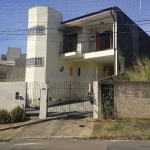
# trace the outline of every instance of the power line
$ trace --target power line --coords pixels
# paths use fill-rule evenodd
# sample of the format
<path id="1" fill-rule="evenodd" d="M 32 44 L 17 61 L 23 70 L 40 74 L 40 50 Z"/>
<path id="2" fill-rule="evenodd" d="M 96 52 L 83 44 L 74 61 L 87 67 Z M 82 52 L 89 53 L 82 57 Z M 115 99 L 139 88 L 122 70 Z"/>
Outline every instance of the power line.
<path id="1" fill-rule="evenodd" d="M 26 40 L 26 41 L 28 40 L 28 41 L 42 41 L 42 40 L 45 40 L 45 38 L 43 37 L 39 39 L 33 40 L 33 39 L 32 40 L 28 38 L 28 39 L 26 38 L 26 39 L 13 39 L 13 40 Z M 119 33 L 119 34 L 130 34 L 130 33 L 133 34 L 133 33 L 146 33 L 144 31 L 138 31 L 138 32 L 115 32 L 115 33 Z M 61 39 L 62 40 L 62 36 L 61 35 L 60 36 L 55 34 L 49 34 L 49 35 L 56 35 L 56 36 L 50 39 Z M 78 37 L 71 37 L 75 39 L 75 38 L 90 38 L 86 36 L 86 37 L 82 36 L 81 37 L 78 36 Z M 59 42 L 59 41 L 49 41 L 49 42 Z M 89 33 L 90 36 L 91 34 L 95 34 L 95 32 L 94 33 Z M 10 40 L 10 39 L 5 39 L 5 40 Z M 146 31 L 146 32 L 150 32 L 150 31 Z M 108 37 L 110 37 L 109 35 Z M 87 34 L 88 35 L 88 34 Z M 59 36 L 59 37 L 58 36 Z M 12 40 L 12 39 L 11 40 Z"/>
<path id="2" fill-rule="evenodd" d="M 125 26 L 131 26 L 146 25 L 150 25 L 150 23 L 142 23 L 137 25 L 136 23 L 130 24 L 123 24 L 113 25 L 113 23 L 105 23 L 101 25 L 101 24 L 86 25 L 83 25 L 82 28 L 91 28 L 95 27 L 95 28 L 107 26 L 106 27 L 118 26 L 116 27 Z M 5 28 L 2 30 L 0 30 L 0 33 L 4 33 L 7 32 L 5 33 L 19 32 L 26 32 L 31 28 L 27 29 L 18 28 L 16 29 Z M 60 28 L 43 28 L 46 30 L 51 30 L 51 32 L 54 32 L 52 30 L 54 29 L 58 30 Z M 143 21 L 139 21 L 137 22 L 141 22 Z M 75 29 L 77 28 L 73 28 L 71 29 Z M 146 20 L 149 21 L 150 21 L 150 20 Z"/>

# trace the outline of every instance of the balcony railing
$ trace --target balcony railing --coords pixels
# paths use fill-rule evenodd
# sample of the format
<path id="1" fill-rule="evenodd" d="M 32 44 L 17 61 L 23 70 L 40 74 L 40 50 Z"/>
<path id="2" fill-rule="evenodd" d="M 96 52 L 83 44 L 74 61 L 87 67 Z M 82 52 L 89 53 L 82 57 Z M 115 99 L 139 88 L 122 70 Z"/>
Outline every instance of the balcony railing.
<path id="1" fill-rule="evenodd" d="M 60 45 L 60 53 L 58 54 L 62 54 L 72 52 L 76 52 L 81 53 L 82 51 L 82 42 L 75 42 L 74 40 L 70 40 L 66 42 L 61 42 Z"/>
<path id="2" fill-rule="evenodd" d="M 96 40 L 94 40 L 83 42 L 78 42 L 78 43 L 72 40 L 71 40 L 67 42 L 62 42 L 60 45 L 60 54 L 63 54 L 73 52 L 81 53 L 83 54 L 92 52 L 101 51 L 112 49 L 110 44 L 108 41 L 108 43 L 104 40 L 101 41 L 101 46 L 100 44 L 99 48 L 96 48 Z"/>

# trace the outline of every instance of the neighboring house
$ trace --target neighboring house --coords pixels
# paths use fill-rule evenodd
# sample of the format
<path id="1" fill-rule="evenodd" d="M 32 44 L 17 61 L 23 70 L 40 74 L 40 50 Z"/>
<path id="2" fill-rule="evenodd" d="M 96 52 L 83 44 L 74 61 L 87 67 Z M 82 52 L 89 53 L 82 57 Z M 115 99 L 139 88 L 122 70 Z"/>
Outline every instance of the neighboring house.
<path id="1" fill-rule="evenodd" d="M 0 61 L 6 60 L 7 58 L 5 54 L 0 54 Z"/>
<path id="2" fill-rule="evenodd" d="M 40 6 L 29 9 L 28 30 L 27 52 L 26 71 L 26 82 L 39 81 L 37 82 L 50 84 L 65 81 L 80 81 L 92 84 L 93 80 L 98 80 L 109 76 L 116 75 L 124 71 L 125 66 L 130 66 L 135 58 L 140 55 L 150 54 L 150 37 L 136 24 L 123 12 L 117 7 L 112 7 L 99 11 L 76 18 L 66 21 L 62 22 L 63 18 L 62 14 L 48 7 Z"/>
<path id="3" fill-rule="evenodd" d="M 6 51 L 6 55 L 2 54 L 0 55 L 3 56 L 1 60 L 0 61 L 0 71 L 3 76 L 5 76 L 7 82 L 8 81 L 25 81 L 25 74 L 26 55 L 24 54 L 21 54 L 21 49 L 19 48 L 10 48 L 9 46 L 7 53 Z M 23 57 L 21 56 L 23 55 Z"/>

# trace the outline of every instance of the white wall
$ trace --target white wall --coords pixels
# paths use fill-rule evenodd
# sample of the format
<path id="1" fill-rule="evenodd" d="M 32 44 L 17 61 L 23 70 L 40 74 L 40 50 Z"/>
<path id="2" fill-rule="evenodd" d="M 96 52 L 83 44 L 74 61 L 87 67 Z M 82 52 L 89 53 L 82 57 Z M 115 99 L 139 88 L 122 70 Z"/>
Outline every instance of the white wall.
<path id="1" fill-rule="evenodd" d="M 7 109 L 9 111 L 14 108 L 18 106 L 22 107 L 25 106 L 26 94 L 26 87 L 27 87 L 25 82 L 0 82 L 0 109 Z M 15 94 L 17 91 L 21 94 L 18 95 L 22 96 L 23 99 L 21 100 L 16 100 L 15 98 Z"/>
<path id="2" fill-rule="evenodd" d="M 41 6 L 36 6 L 38 7 L 34 7 L 30 9 L 29 8 L 28 28 L 30 28 L 38 26 L 44 26 L 45 28 L 45 34 L 43 35 L 30 35 L 28 36 L 27 49 L 27 59 L 37 57 L 43 57 L 44 59 L 44 67 L 33 67 L 35 66 L 30 67 L 26 67 L 26 82 L 30 82 L 35 81 L 41 82 L 39 83 L 45 82 L 46 66 L 46 60 L 47 42 L 47 37 L 48 19 L 49 15 L 48 13 L 50 8 Z"/>

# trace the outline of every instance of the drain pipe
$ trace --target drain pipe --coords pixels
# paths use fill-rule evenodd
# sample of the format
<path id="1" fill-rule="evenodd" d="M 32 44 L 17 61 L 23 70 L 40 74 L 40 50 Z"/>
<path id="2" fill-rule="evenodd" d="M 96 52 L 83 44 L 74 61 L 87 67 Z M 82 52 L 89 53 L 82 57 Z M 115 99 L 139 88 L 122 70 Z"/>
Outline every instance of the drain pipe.
<path id="1" fill-rule="evenodd" d="M 117 60 L 118 56 L 117 57 L 118 53 L 117 55 L 116 41 L 116 35 L 115 26 L 116 20 L 112 12 L 113 10 L 113 6 L 110 10 L 110 13 L 114 21 L 114 26 L 113 24 L 114 30 L 113 28 L 114 32 L 114 39 L 113 37 L 114 45 L 114 75 L 117 75 L 118 73 L 118 58 Z"/>

